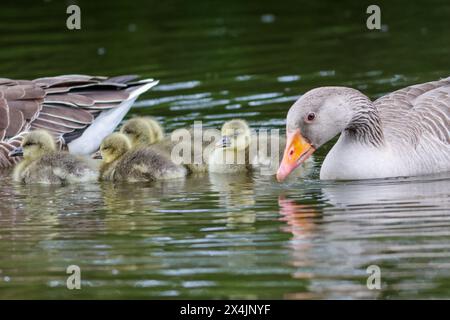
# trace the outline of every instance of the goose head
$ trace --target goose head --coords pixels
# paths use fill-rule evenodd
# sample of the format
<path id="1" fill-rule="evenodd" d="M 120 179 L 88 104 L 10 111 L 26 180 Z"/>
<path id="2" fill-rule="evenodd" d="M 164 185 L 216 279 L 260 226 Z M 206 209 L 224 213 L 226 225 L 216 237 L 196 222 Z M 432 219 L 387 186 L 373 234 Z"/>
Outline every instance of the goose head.
<path id="1" fill-rule="evenodd" d="M 131 144 L 129 140 L 126 135 L 116 132 L 106 137 L 101 144 L 100 149 L 101 156 L 103 160 L 103 163 L 110 163 L 118 159 L 131 149 Z"/>
<path id="2" fill-rule="evenodd" d="M 288 112 L 286 120 L 286 129 L 287 141 L 282 161 L 277 172 L 277 177 L 278 181 L 282 181 L 296 168 L 311 156 L 317 149 L 340 133 L 349 128 L 354 119 L 356 114 L 363 113 L 368 111 L 367 107 L 372 105 L 370 101 L 365 95 L 354 89 L 342 87 L 321 87 L 309 91 L 297 100 Z"/>
<path id="3" fill-rule="evenodd" d="M 29 133 L 25 135 L 21 143 L 20 147 L 16 148 L 9 153 L 9 156 L 23 156 L 27 160 L 32 160 L 37 159 L 41 157 L 46 154 L 56 151 L 56 146 L 53 138 L 47 131 L 43 130 L 37 130 Z"/>
<path id="4" fill-rule="evenodd" d="M 154 119 L 149 117 L 143 118 L 134 118 L 129 120 L 121 127 L 120 132 L 124 134 L 129 138 L 131 142 L 133 147 L 149 145 L 161 141 L 164 135 L 162 128 L 158 122 Z"/>
<path id="5" fill-rule="evenodd" d="M 251 135 L 250 129 L 248 124 L 245 120 L 239 119 L 234 119 L 224 123 L 221 130 L 221 140 L 217 143 L 216 147 L 233 150 L 239 151 L 244 150 L 249 146 Z"/>

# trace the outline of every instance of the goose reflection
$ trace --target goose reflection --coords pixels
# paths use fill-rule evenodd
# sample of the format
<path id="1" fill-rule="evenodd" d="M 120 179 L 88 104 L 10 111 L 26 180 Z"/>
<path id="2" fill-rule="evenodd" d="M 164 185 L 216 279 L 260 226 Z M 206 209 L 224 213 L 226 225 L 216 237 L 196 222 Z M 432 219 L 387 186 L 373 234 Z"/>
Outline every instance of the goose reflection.
<path id="1" fill-rule="evenodd" d="M 352 210 L 352 208 L 371 211 L 389 212 L 389 206 L 397 207 L 402 212 L 409 211 L 414 211 L 417 209 L 428 211 L 424 206 L 434 206 L 439 207 L 444 206 L 449 207 L 450 173 L 440 175 L 420 177 L 360 181 L 327 183 L 322 187 L 323 199 L 335 207 Z"/>
<path id="2" fill-rule="evenodd" d="M 290 199 L 286 199 L 284 195 L 280 195 L 278 201 L 279 208 L 279 212 L 281 216 L 280 220 L 285 222 L 288 224 L 282 229 L 287 232 L 291 232 L 294 236 L 295 240 L 300 239 L 307 239 L 311 237 L 316 229 L 316 220 L 319 215 L 319 211 L 315 209 L 313 205 L 296 203 L 295 201 Z"/>
<path id="3" fill-rule="evenodd" d="M 329 183 L 323 185 L 322 190 L 323 201 L 328 204 L 323 210 L 323 233 L 324 241 L 330 244 L 327 248 L 334 263 L 345 268 L 359 270 L 372 263 L 377 264 L 386 257 L 390 260 L 398 258 L 398 266 L 402 267 L 407 262 L 399 257 L 405 258 L 426 255 L 431 243 L 441 244 L 441 239 L 433 238 L 438 235 L 443 236 L 450 236 L 448 229 L 448 220 L 450 216 L 450 202 L 449 198 L 450 180 L 447 175 L 367 181 L 363 182 Z M 403 247 L 398 244 L 408 240 L 413 241 L 415 246 L 413 250 L 408 250 L 408 245 Z M 427 236 L 429 240 L 424 241 Z"/>
<path id="4" fill-rule="evenodd" d="M 291 263 L 298 269 L 291 275 L 297 279 L 302 279 L 307 282 L 308 291 L 323 298 L 336 298 L 344 295 L 350 298 L 369 298 L 382 297 L 385 291 L 369 291 L 365 285 L 367 277 L 366 268 L 373 264 L 381 267 L 383 274 L 383 288 L 407 287 L 413 290 L 417 283 L 414 279 L 423 276 L 423 270 L 412 268 L 411 261 L 421 261 L 431 269 L 430 263 L 440 256 L 442 248 L 442 237 L 449 237 L 448 222 L 450 215 L 450 180 L 448 174 L 434 176 L 377 180 L 338 182 L 317 182 L 317 201 L 310 200 L 306 193 L 310 186 L 298 185 L 298 193 L 290 200 L 280 197 L 279 202 L 281 219 L 287 222 L 283 230 L 292 234 L 291 247 Z M 430 286 L 437 274 L 430 270 Z M 300 292 L 289 297 L 301 297 L 304 292 Z"/>

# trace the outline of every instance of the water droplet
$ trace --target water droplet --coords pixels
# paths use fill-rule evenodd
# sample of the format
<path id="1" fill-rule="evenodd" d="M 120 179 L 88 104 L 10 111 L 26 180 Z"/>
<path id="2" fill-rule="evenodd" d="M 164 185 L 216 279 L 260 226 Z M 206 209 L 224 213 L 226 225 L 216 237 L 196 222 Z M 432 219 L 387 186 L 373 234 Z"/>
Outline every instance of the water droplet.
<path id="1" fill-rule="evenodd" d="M 97 54 L 100 55 L 100 56 L 105 55 L 106 51 L 107 50 L 103 47 L 101 47 L 97 49 Z"/>
<path id="2" fill-rule="evenodd" d="M 137 29 L 137 25 L 133 23 L 132 23 L 128 25 L 128 31 L 131 32 L 135 32 Z"/>
<path id="3" fill-rule="evenodd" d="M 261 16 L 261 22 L 264 23 L 273 23 L 275 20 L 275 16 L 272 14 L 265 14 Z"/>

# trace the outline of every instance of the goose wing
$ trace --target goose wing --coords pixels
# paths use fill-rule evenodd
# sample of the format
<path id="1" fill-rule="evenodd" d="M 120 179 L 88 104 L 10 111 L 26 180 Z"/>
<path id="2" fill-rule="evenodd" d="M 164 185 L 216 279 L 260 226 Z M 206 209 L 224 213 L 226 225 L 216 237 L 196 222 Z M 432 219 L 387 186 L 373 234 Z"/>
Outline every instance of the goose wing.
<path id="1" fill-rule="evenodd" d="M 62 148 L 75 139 L 81 136 L 87 127 L 89 127 L 101 112 L 115 108 L 132 95 L 133 87 L 139 87 L 154 80 L 151 79 L 137 81 L 137 76 L 129 75 L 109 78 L 97 76 L 79 75 L 65 75 L 63 76 L 39 78 L 31 81 L 25 80 L 0 79 L 0 168 L 5 168 L 14 164 L 18 159 L 9 157 L 8 153 L 20 144 L 24 133 L 37 129 L 44 129 L 50 132 Z"/>
<path id="2" fill-rule="evenodd" d="M 391 93 L 376 100 L 374 103 L 379 111 L 384 131 L 389 138 L 400 139 L 403 141 L 416 146 L 425 138 L 427 142 L 436 145 L 450 146 L 450 78 L 440 80 L 411 86 Z"/>

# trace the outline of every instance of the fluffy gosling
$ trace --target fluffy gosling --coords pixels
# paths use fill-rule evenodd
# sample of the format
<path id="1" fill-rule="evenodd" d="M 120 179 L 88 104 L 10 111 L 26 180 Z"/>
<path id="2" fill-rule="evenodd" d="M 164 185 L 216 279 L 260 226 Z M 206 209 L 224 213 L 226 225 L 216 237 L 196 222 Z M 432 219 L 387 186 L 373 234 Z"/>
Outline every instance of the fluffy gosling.
<path id="1" fill-rule="evenodd" d="M 24 136 L 21 146 L 10 152 L 9 156 L 23 156 L 23 160 L 15 167 L 13 174 L 13 179 L 17 182 L 23 183 L 64 184 L 92 181 L 97 178 L 97 174 L 93 167 L 83 158 L 64 152 L 57 150 L 53 137 L 47 132 L 43 130 L 37 130 L 29 133 Z"/>
<path id="2" fill-rule="evenodd" d="M 250 129 L 246 121 L 239 119 L 234 119 L 224 123 L 221 130 L 222 138 L 216 145 L 216 147 L 209 157 L 209 171 L 215 173 L 236 173 L 251 170 L 249 155 L 249 147 L 252 139 Z"/>
<path id="3" fill-rule="evenodd" d="M 120 132 L 126 135 L 130 140 L 133 148 L 146 146 L 154 144 L 160 141 L 164 138 L 164 132 L 162 127 L 157 120 L 151 117 L 139 117 L 128 120 L 121 128 Z"/>
<path id="4" fill-rule="evenodd" d="M 179 149 L 185 150 L 190 153 L 190 161 L 182 164 L 191 173 L 203 173 L 208 171 L 207 160 L 210 156 L 199 155 L 194 152 L 194 145 L 200 146 L 201 143 L 202 150 L 206 150 L 209 143 L 201 136 L 194 135 L 194 128 L 182 129 L 177 130 L 179 134 L 184 130 L 191 138 L 180 142 L 173 142 L 170 135 L 164 137 L 163 129 L 157 121 L 150 117 L 142 117 L 128 120 L 122 127 L 120 132 L 126 135 L 131 141 L 132 148 L 150 146 L 159 153 L 162 153 L 169 157 L 176 146 Z"/>
<path id="5" fill-rule="evenodd" d="M 266 135 L 257 135 L 251 133 L 249 125 L 245 120 L 239 119 L 234 119 L 224 123 L 221 130 L 222 138 L 216 146 L 209 159 L 209 171 L 215 173 L 237 173 L 260 169 L 262 174 L 267 175 L 274 175 L 282 158 L 286 142 L 286 139 L 282 136 L 269 133 Z"/>
<path id="6" fill-rule="evenodd" d="M 121 181 L 135 182 L 138 181 L 150 181 L 183 178 L 186 174 L 186 169 L 182 166 L 174 164 L 169 157 L 148 147 L 133 148 L 131 143 L 127 136 L 121 133 L 114 133 L 105 138 L 100 147 L 100 152 L 103 160 L 100 166 L 100 180 Z"/>

